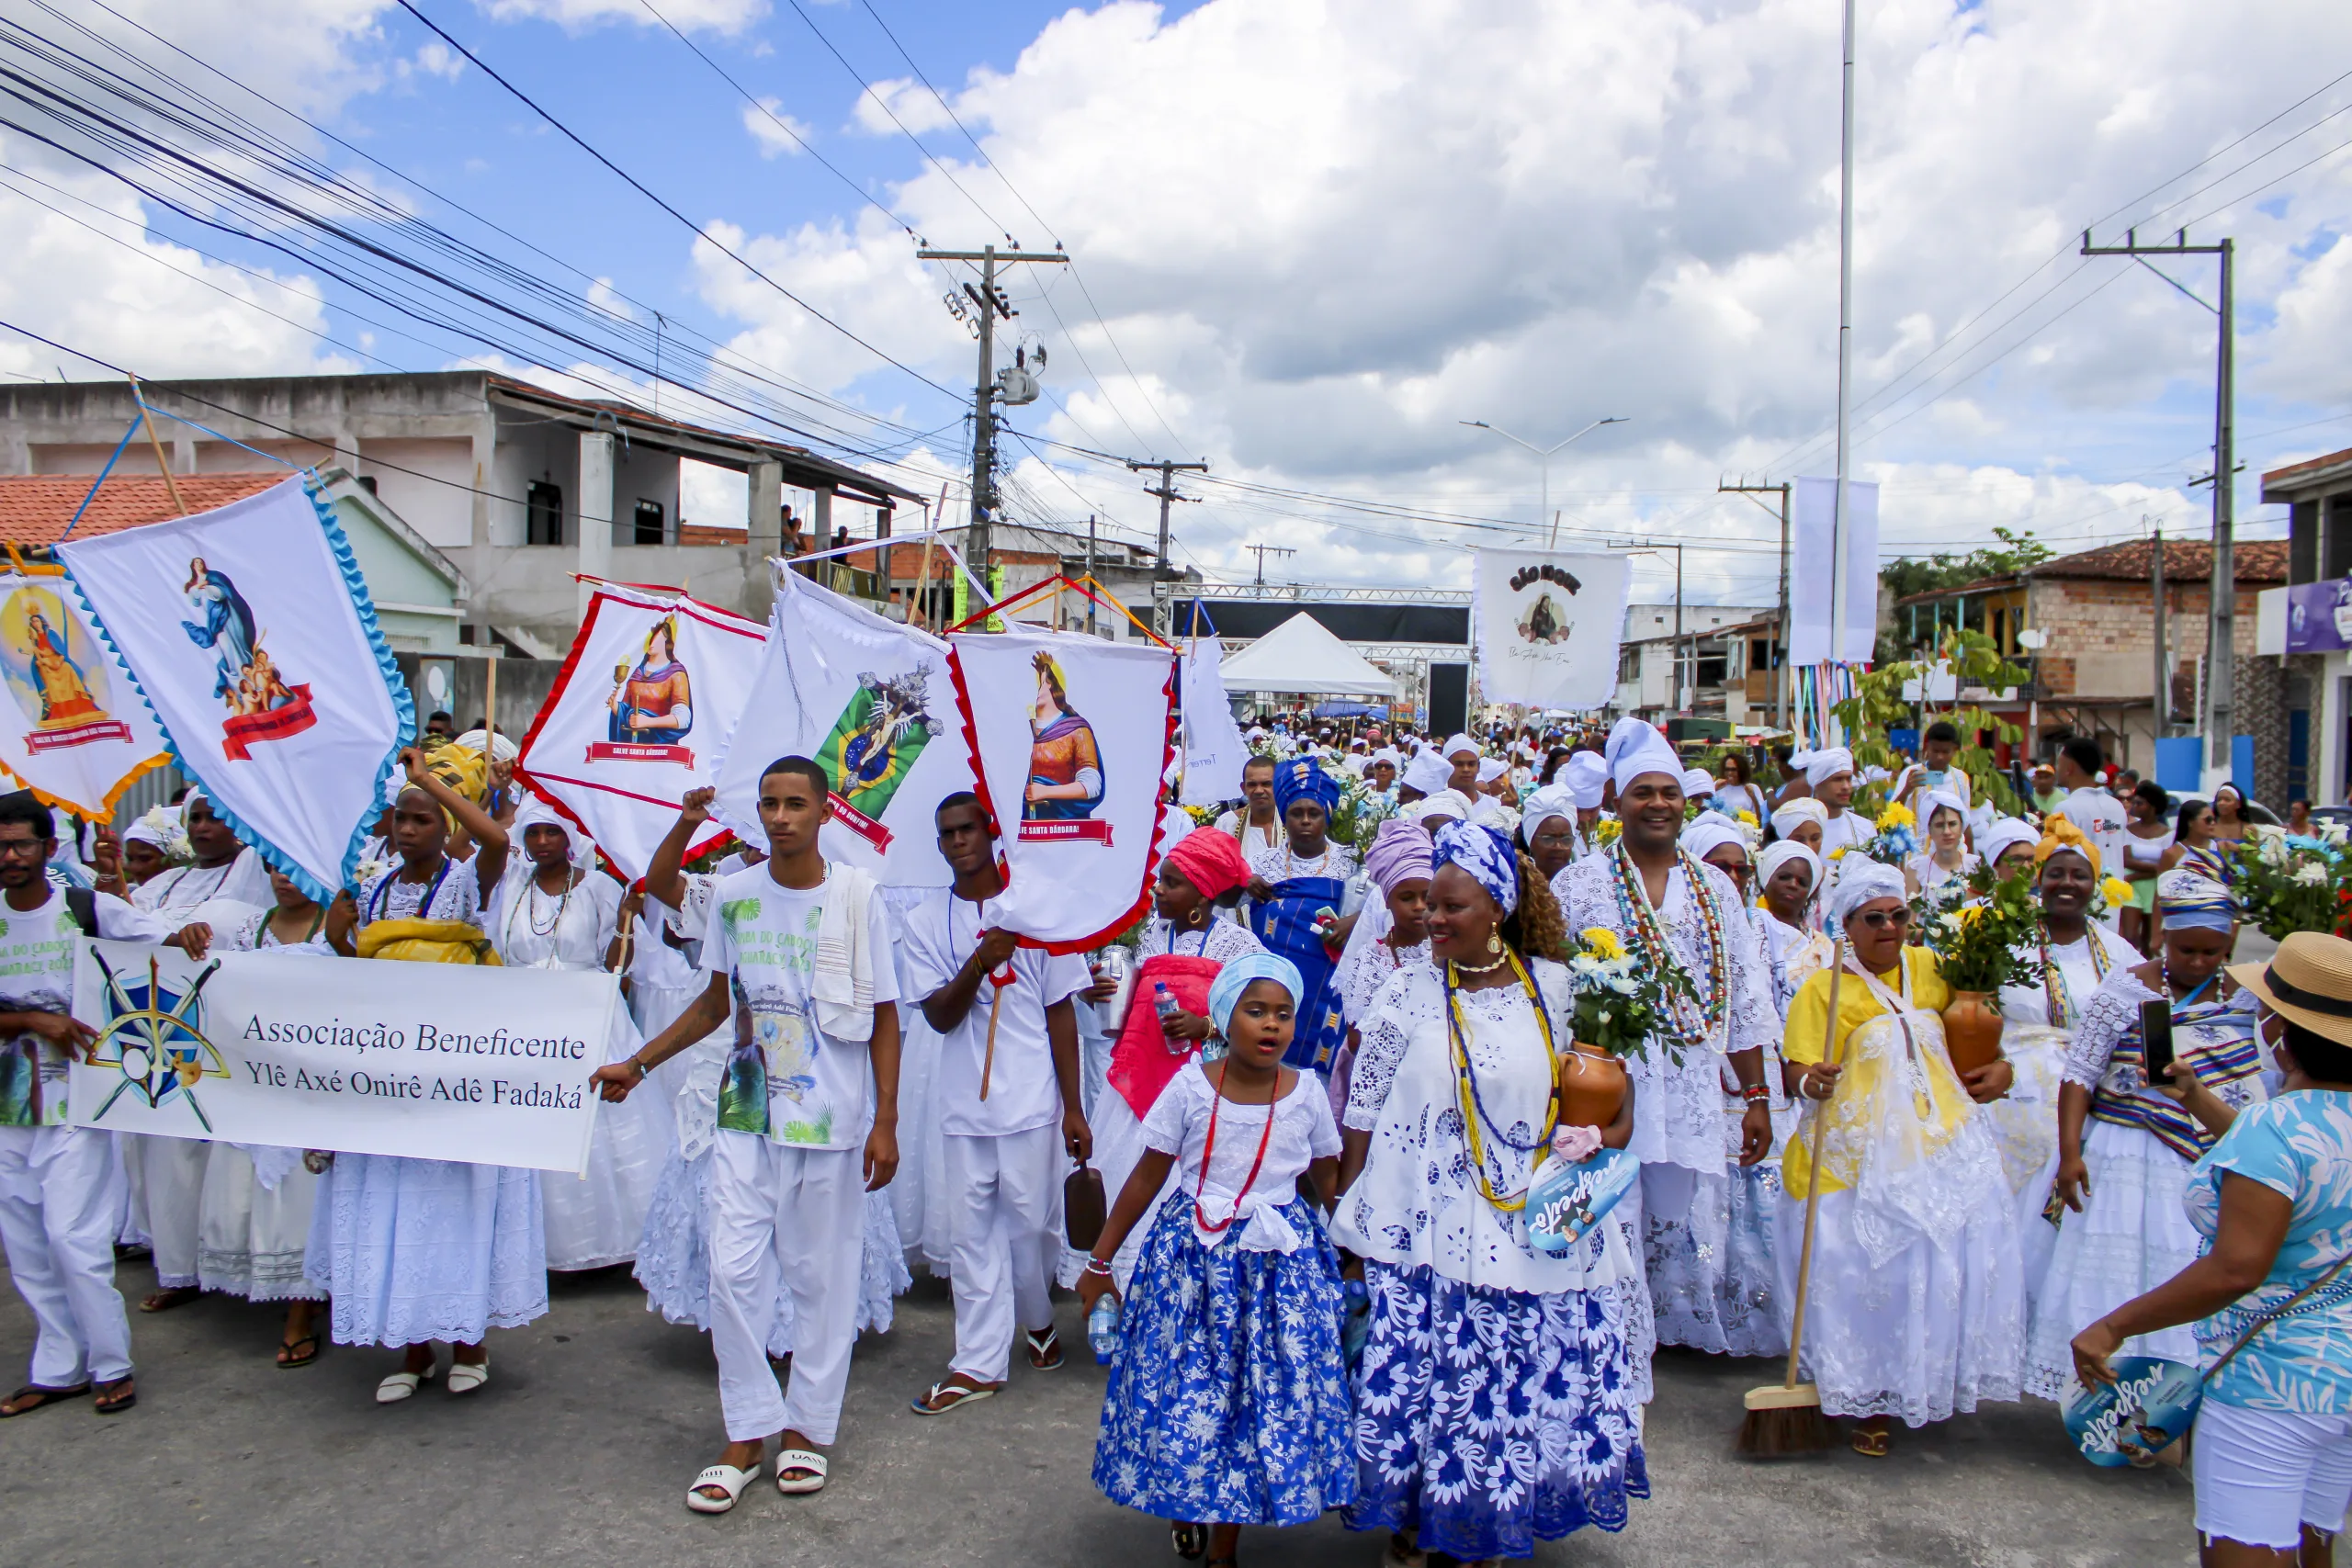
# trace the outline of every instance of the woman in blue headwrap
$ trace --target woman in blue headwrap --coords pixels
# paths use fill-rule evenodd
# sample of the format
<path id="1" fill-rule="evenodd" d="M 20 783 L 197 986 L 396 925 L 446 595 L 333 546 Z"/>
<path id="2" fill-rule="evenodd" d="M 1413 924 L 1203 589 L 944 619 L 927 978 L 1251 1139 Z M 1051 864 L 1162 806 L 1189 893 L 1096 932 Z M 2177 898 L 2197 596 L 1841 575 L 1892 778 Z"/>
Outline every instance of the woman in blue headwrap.
<path id="1" fill-rule="evenodd" d="M 2233 944 L 2237 908 L 2226 887 L 2194 872 L 2176 869 L 2159 878 L 2157 900 L 2164 925 L 2159 957 L 2111 971 L 2085 1005 L 2066 1057 L 2059 1100 L 2059 1156 L 2054 1203 L 2064 1203 L 2055 1246 L 2034 1304 L 2026 1360 L 2026 1392 L 2060 1399 L 2075 1378 L 2071 1341 L 2082 1329 L 2183 1269 L 2205 1250 L 2184 1206 L 2193 1165 L 2216 1139 L 2176 1098 L 2150 1086 L 2141 1022 L 2143 1003 L 2168 1002 L 2175 1056 L 2225 1103 L 2236 1109 L 2266 1099 L 2254 1000 L 2222 970 Z M 2128 1341 L 2123 1352 L 2197 1364 L 2198 1346 L 2190 1326 L 2183 1325 Z"/>
<path id="2" fill-rule="evenodd" d="M 1304 1176 L 1328 1208 L 1335 1188 L 1340 1138 L 1320 1079 L 1284 1065 L 1302 980 L 1281 957 L 1253 953 L 1227 961 L 1209 988 L 1209 1019 L 1228 1047 L 1221 1060 L 1180 1070 L 1144 1120 L 1144 1152 L 1120 1192 L 1079 1281 L 1089 1315 L 1103 1296 L 1118 1296 L 1112 1259 L 1175 1173 L 1175 1198 L 1159 1203 L 1126 1292 L 1092 1474 L 1110 1500 L 1170 1520 L 1178 1551 L 1231 1565 L 1242 1525 L 1306 1524 L 1355 1496 L 1356 1469 L 1349 1394 L 1341 1354 L 1340 1265 L 1318 1211 L 1298 1190 Z"/>
<path id="3" fill-rule="evenodd" d="M 1350 890 L 1358 864 L 1354 851 L 1329 840 L 1329 818 L 1340 794 L 1338 783 L 1309 757 L 1279 762 L 1274 774 L 1275 805 L 1283 820 L 1286 842 L 1250 852 L 1250 928 L 1267 950 L 1294 962 L 1302 976 L 1296 1031 L 1290 1050 L 1289 1064 L 1329 1076 L 1345 1032 L 1331 981 L 1362 896 Z"/>
<path id="4" fill-rule="evenodd" d="M 1346 1517 L 1351 1529 L 1392 1530 L 1391 1562 L 1442 1551 L 1466 1562 L 1521 1556 L 1588 1524 L 1622 1529 L 1631 1498 L 1648 1494 L 1638 1416 L 1647 1375 L 1630 1365 L 1628 1317 L 1647 1298 L 1625 1203 L 1564 1256 L 1532 1248 L 1523 1214 L 1535 1160 L 1558 1138 L 1576 1140 L 1575 1158 L 1631 1138 L 1633 1095 L 1608 1130 L 1557 1127 L 1559 1070 L 1573 1041 L 1573 991 L 1560 909 L 1532 863 L 1498 829 L 1455 822 L 1437 833 L 1428 899 L 1432 963 L 1401 968 L 1381 987 L 1363 1021 L 1343 1129 L 1342 1194 L 1333 1223 L 1334 1238 L 1362 1258 L 1372 1305 L 1357 1382 L 1358 1499 Z"/>

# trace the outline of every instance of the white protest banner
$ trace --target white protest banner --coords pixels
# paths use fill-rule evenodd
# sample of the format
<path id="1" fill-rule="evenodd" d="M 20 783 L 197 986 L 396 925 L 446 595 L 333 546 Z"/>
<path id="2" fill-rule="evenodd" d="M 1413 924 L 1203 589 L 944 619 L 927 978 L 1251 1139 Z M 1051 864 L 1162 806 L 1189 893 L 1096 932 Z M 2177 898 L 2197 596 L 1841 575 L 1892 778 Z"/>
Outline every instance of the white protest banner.
<path id="1" fill-rule="evenodd" d="M 1599 707 L 1615 700 L 1620 643 L 1631 586 L 1631 558 L 1622 555 L 1566 554 L 1532 550 L 1481 549 L 1476 552 L 1474 611 L 1480 687 L 1486 700 L 1536 707 L 1582 710 Z"/>
<path id="2" fill-rule="evenodd" d="M 1802 478 L 1794 481 L 1789 585 L 1790 613 L 1787 644 L 1789 662 L 1796 668 L 1833 661 L 1867 664 L 1874 654 L 1878 588 L 1879 493 L 1877 484 L 1849 479 L 1846 539 L 1849 590 L 1847 622 L 1841 648 L 1834 652 L 1831 630 L 1837 480 Z"/>
<path id="3" fill-rule="evenodd" d="M 936 848 L 933 811 L 941 798 L 975 787 L 946 666 L 948 644 L 934 636 L 886 619 L 795 572 L 778 572 L 772 617 L 754 683 L 760 699 L 746 711 L 716 764 L 717 816 L 751 843 L 765 846 L 757 811 L 760 775 L 771 761 L 797 754 L 820 761 L 832 784 L 830 818 L 820 833 L 824 856 L 858 866 L 890 886 L 946 886 L 952 875 Z"/>
<path id="4" fill-rule="evenodd" d="M 1143 914 L 1161 844 L 1160 782 L 1174 751 L 1173 653 L 1152 643 L 1112 643 L 1080 634 L 1020 630 L 998 634 L 952 633 L 949 665 L 981 796 L 997 826 L 1007 884 L 988 921 L 1058 953 L 1097 946 Z"/>
<path id="5" fill-rule="evenodd" d="M 515 772 L 594 840 L 629 882 L 642 877 L 687 792 L 716 783 L 715 760 L 749 703 L 765 635 L 758 623 L 670 590 L 599 584 L 561 671 L 522 743 Z M 715 824 L 688 854 L 698 853 L 724 835 Z"/>
<path id="6" fill-rule="evenodd" d="M 107 820 L 122 795 L 144 773 L 171 761 L 163 732 L 134 684 L 120 678 L 79 596 L 62 576 L 43 577 L 0 571 L 0 679 L 24 720 L 17 724 L 0 707 L 0 769 L 43 801 L 90 820 Z"/>
<path id="7" fill-rule="evenodd" d="M 1187 639 L 1181 670 L 1181 703 L 1184 766 L 1180 799 L 1186 806 L 1210 806 L 1239 798 L 1241 792 L 1241 772 L 1249 752 L 1232 715 L 1221 671 L 1222 645 L 1212 628 L 1208 635 Z"/>
<path id="8" fill-rule="evenodd" d="M 195 962 L 173 948 L 83 940 L 75 966 L 74 1015 L 98 1032 L 95 1060 L 72 1066 L 68 1116 L 73 1124 L 112 1131 L 578 1172 L 584 1169 L 595 1111 L 587 1078 L 602 1062 L 618 978 L 605 973 L 356 961 L 270 952 L 217 953 Z"/>
<path id="9" fill-rule="evenodd" d="M 416 733 L 413 704 L 378 623 L 367 586 L 334 510 L 298 477 L 217 510 L 59 545 L 57 551 L 107 640 L 145 698 L 180 764 L 199 782 L 216 811 L 311 897 L 324 903 L 346 885 L 378 816 L 398 751 Z"/>

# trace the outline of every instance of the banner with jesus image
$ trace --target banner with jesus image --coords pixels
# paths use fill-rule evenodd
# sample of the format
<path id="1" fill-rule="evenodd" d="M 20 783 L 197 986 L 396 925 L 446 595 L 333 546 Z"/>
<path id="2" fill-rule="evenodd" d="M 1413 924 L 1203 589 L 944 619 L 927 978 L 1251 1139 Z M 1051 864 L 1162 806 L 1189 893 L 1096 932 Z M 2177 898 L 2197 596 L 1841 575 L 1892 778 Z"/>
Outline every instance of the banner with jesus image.
<path id="1" fill-rule="evenodd" d="M 311 897 L 325 902 L 345 885 L 376 819 L 399 749 L 414 737 L 415 714 L 346 537 L 332 509 L 298 477 L 216 510 L 58 545 L 57 553 L 123 671 L 117 709 L 143 698 L 181 766 L 199 783 L 218 813 Z M 62 672 L 52 666 L 46 678 L 74 701 Z M 93 682 L 78 695 L 100 703 Z"/>
<path id="2" fill-rule="evenodd" d="M 949 660 L 980 795 L 997 827 L 1008 886 L 988 912 L 988 921 L 1056 952 L 1080 952 L 1114 935 L 1143 912 L 1159 851 L 1161 782 L 1174 751 L 1173 654 L 1163 646 L 1110 642 L 1081 635 L 1027 630 L 997 634 L 954 633 Z"/>

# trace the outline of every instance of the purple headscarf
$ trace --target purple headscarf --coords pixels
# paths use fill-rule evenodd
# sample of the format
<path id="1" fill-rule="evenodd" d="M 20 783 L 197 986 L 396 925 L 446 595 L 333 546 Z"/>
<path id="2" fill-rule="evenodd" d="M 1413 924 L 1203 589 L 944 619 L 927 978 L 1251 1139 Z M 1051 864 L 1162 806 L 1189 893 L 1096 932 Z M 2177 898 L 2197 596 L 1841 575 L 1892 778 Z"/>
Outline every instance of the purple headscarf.
<path id="1" fill-rule="evenodd" d="M 1382 821 L 1364 858 L 1364 870 L 1385 897 L 1407 880 L 1427 880 L 1432 874 L 1432 842 L 1430 835 L 1417 821 L 1396 816 Z"/>

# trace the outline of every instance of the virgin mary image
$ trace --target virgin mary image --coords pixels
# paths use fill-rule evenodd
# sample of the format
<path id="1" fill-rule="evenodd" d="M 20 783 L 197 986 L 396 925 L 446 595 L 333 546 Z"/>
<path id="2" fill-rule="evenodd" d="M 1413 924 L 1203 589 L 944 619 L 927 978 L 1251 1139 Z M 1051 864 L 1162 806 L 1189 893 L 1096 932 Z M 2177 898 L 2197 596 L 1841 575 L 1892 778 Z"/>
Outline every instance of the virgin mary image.
<path id="1" fill-rule="evenodd" d="M 65 728 L 105 718 L 105 711 L 94 698 L 80 666 L 70 657 L 63 639 L 40 609 L 31 609 L 27 617 L 28 653 L 32 681 L 39 694 L 40 710 L 37 722 L 41 728 Z"/>
<path id="2" fill-rule="evenodd" d="M 1104 796 L 1102 765 L 1095 736 L 1090 723 L 1070 707 L 1061 668 L 1050 654 L 1041 651 L 1033 658 L 1038 686 L 1032 711 L 1033 748 L 1023 815 L 1028 820 L 1086 820 Z"/>
<path id="3" fill-rule="evenodd" d="M 623 671 L 609 703 L 608 740 L 616 743 L 674 745 L 684 740 L 693 722 L 688 671 L 675 657 L 676 626 L 673 618 L 659 620 L 648 634 L 640 660 L 633 670 Z"/>

